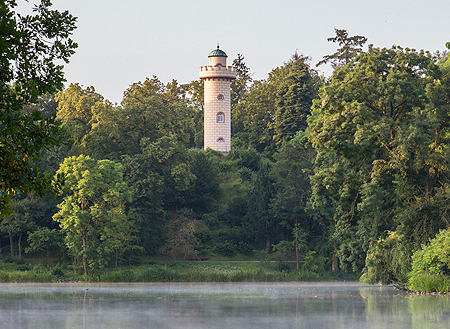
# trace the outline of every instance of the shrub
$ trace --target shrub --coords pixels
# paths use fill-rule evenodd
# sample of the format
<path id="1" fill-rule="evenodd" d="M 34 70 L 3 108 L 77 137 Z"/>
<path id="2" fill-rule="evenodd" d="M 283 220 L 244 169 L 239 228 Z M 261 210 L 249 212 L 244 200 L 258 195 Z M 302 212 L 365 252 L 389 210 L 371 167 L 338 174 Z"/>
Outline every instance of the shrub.
<path id="1" fill-rule="evenodd" d="M 421 273 L 425 273 L 437 275 L 450 275 L 450 230 L 442 230 L 435 238 L 430 240 L 429 244 L 422 247 L 422 249 L 415 252 L 412 257 L 412 273 L 420 274 Z"/>
<path id="2" fill-rule="evenodd" d="M 423 273 L 421 274 L 413 273 L 410 278 L 408 282 L 408 288 L 413 291 L 419 292 L 430 293 L 435 292 L 444 293 L 449 292 L 450 282 L 450 277 L 441 275 L 432 275 Z"/>
<path id="3" fill-rule="evenodd" d="M 325 268 L 325 263 L 327 259 L 326 257 L 321 256 L 317 256 L 315 251 L 309 251 L 305 254 L 304 259 L 304 261 L 301 268 L 303 271 L 312 272 L 323 272 Z"/>
<path id="4" fill-rule="evenodd" d="M 403 236 L 398 234 L 397 232 L 387 231 L 387 236 L 371 244 L 366 256 L 366 263 L 360 281 L 364 283 L 374 284 L 380 282 L 386 284 L 396 281 L 406 281 L 408 270 L 409 272 L 409 254 Z"/>
<path id="5" fill-rule="evenodd" d="M 408 287 L 410 290 L 427 293 L 432 292 L 448 292 L 450 287 L 450 270 L 450 230 L 442 230 L 435 238 L 431 239 L 429 243 L 413 254 L 412 259 L 412 268 L 408 282 Z"/>
<path id="6" fill-rule="evenodd" d="M 239 169 L 238 173 L 240 178 L 244 181 L 250 181 L 252 178 L 253 172 L 250 168 L 246 167 L 243 167 Z"/>
<path id="7" fill-rule="evenodd" d="M 224 241 L 219 241 L 215 244 L 214 248 L 214 252 L 218 253 L 225 256 L 231 256 L 235 254 L 237 248 L 236 244 L 232 241 L 228 240 L 222 240 Z"/>

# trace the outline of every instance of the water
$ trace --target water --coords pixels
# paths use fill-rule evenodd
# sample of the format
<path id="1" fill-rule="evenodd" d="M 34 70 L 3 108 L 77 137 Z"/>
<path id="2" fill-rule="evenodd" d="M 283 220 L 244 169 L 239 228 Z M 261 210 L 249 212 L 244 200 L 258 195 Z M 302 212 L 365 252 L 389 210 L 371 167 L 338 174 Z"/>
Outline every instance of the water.
<path id="1" fill-rule="evenodd" d="M 103 328 L 107 329 L 176 328 L 192 329 L 219 328 L 245 329 L 249 328 L 268 329 L 300 328 L 305 329 L 350 328 L 397 328 L 450 328 L 450 298 L 446 296 L 424 296 L 410 295 L 390 287 L 360 285 L 356 283 L 285 283 L 253 284 L 244 283 L 240 284 L 152 284 L 88 285 L 84 284 L 48 285 L 0 285 L 0 329 L 63 328 Z"/>

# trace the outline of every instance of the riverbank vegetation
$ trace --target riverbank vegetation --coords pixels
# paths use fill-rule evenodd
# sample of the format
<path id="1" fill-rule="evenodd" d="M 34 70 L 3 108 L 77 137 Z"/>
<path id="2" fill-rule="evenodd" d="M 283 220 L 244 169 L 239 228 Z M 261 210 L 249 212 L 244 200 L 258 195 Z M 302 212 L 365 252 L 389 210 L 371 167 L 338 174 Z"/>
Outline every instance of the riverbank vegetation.
<path id="1" fill-rule="evenodd" d="M 356 280 L 358 276 L 347 273 L 326 271 L 323 267 L 320 271 L 316 271 L 317 267 L 312 259 L 302 265 L 300 270 L 296 270 L 296 264 L 292 262 L 278 261 L 180 261 L 175 265 L 170 258 L 158 257 L 156 259 L 146 258 L 139 264 L 114 267 L 97 270 L 94 275 L 86 275 L 82 272 L 74 271 L 74 266 L 69 260 L 61 261 L 53 260 L 49 263 L 43 263 L 41 259 L 28 259 L 8 258 L 0 262 L 0 283 L 35 282 L 144 282 L 278 282 L 307 281 Z"/>
<path id="2" fill-rule="evenodd" d="M 448 291 L 449 245 L 443 237 L 449 229 L 450 181 L 450 60 L 447 52 L 434 53 L 396 46 L 386 49 L 367 44 L 364 36 L 349 36 L 345 30 L 336 29 L 336 36 L 328 40 L 339 45 L 336 53 L 326 56 L 319 64 L 331 63 L 334 72 L 329 79 L 321 76 L 306 56 L 296 53 L 282 65 L 272 70 L 265 79 L 254 82 L 241 54 L 233 62 L 239 76 L 232 84 L 232 149 L 227 155 L 203 148 L 203 84 L 198 80 L 181 85 L 175 80 L 165 84 L 155 77 L 132 84 L 125 92 L 121 104 L 112 104 L 91 87 L 72 84 L 62 91 L 62 68 L 50 65 L 47 80 L 31 83 L 20 74 L 20 69 L 39 70 L 26 65 L 27 56 L 5 58 L 9 66 L 19 68 L 2 77 L 2 128 L 0 139 L 1 210 L 0 237 L 3 258 L 41 257 L 44 265 L 56 258 L 71 262 L 70 276 L 65 265 L 60 270 L 65 278 L 96 280 L 166 281 L 305 280 L 333 277 L 335 273 L 347 272 L 358 276 L 366 283 L 403 283 L 415 291 Z M 54 15 L 63 21 L 58 31 L 66 43 L 48 49 L 50 60 L 67 60 L 77 46 L 68 37 L 74 28 L 74 18 L 67 13 L 60 15 L 49 11 L 50 2 L 35 12 L 35 20 L 45 22 Z M 183 263 L 189 259 L 210 259 L 218 256 L 232 259 L 243 256 L 248 259 L 266 259 L 265 254 L 279 261 L 295 261 L 294 270 L 288 262 L 284 271 L 271 270 L 273 264 L 234 268 L 203 263 Z M 22 271 L 2 264 L 3 281 L 54 281 L 59 269 L 42 266 Z M 14 35 L 22 33 L 37 41 L 41 40 L 20 24 L 11 4 L 7 7 L 11 35 L 9 49 L 25 54 L 28 48 Z M 162 255 L 171 259 L 171 264 L 130 267 L 143 259 Z M 45 191 L 57 197 L 45 197 Z"/>

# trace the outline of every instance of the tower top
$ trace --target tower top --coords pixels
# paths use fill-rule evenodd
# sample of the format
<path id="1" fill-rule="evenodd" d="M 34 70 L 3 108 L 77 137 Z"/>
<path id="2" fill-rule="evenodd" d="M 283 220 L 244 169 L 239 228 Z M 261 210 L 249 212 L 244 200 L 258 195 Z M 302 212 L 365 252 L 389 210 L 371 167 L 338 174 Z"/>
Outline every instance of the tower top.
<path id="1" fill-rule="evenodd" d="M 207 57 L 223 57 L 227 58 L 228 57 L 225 52 L 220 49 L 219 50 L 219 45 L 217 45 L 217 48 L 210 52 L 209 56 Z"/>

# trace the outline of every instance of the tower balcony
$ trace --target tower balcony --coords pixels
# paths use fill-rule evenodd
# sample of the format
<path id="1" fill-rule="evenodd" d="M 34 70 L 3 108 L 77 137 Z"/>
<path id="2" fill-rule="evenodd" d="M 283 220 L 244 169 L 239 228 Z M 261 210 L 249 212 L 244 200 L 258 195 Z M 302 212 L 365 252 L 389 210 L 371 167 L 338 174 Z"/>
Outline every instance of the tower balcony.
<path id="1" fill-rule="evenodd" d="M 200 69 L 200 79 L 215 78 L 220 78 L 235 79 L 237 75 L 237 71 L 235 67 L 231 66 L 226 66 L 228 67 L 217 65 L 219 66 L 212 67 L 214 66 L 201 66 Z"/>

